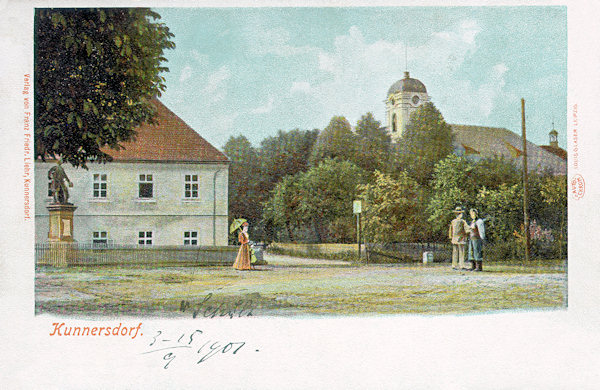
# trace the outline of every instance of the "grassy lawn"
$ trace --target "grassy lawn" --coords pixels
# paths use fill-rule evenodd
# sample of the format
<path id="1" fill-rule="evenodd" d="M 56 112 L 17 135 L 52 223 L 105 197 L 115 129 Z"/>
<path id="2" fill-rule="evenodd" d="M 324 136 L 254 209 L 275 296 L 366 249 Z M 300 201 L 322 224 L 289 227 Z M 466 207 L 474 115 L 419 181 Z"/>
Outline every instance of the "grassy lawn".
<path id="1" fill-rule="evenodd" d="M 404 313 L 423 314 L 444 314 L 484 312 L 498 310 L 545 309 L 565 308 L 566 304 L 566 273 L 559 263 L 539 265 L 486 264 L 482 273 L 452 271 L 448 265 L 400 265 L 312 264 L 279 265 L 275 262 L 256 271 L 239 272 L 228 267 L 103 267 L 39 268 L 36 277 L 36 314 L 47 313 L 81 316 L 135 316 L 144 315 L 166 317 L 192 316 L 195 310 L 197 316 L 243 315 L 264 316 L 390 314 Z"/>

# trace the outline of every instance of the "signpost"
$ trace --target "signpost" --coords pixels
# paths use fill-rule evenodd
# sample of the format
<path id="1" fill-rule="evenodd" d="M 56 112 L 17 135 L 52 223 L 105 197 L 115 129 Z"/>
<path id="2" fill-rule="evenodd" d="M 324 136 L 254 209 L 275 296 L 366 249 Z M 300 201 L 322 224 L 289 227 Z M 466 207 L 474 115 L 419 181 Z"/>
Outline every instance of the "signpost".
<path id="1" fill-rule="evenodd" d="M 358 256 L 359 260 L 361 257 L 361 224 L 360 217 L 362 210 L 362 204 L 361 200 L 354 200 L 353 203 L 353 213 L 356 214 L 357 218 L 357 238 Z"/>

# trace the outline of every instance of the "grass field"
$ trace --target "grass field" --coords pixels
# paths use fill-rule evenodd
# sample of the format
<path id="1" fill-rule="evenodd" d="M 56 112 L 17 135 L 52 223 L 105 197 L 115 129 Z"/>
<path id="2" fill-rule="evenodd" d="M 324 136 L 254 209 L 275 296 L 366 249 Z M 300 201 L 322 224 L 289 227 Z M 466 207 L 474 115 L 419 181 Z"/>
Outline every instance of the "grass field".
<path id="1" fill-rule="evenodd" d="M 267 255 L 268 264 L 255 271 L 237 271 L 228 267 L 105 267 L 39 268 L 36 274 L 36 312 L 78 316 L 148 316 L 173 317 L 194 315 L 207 317 L 222 316 L 273 316 L 407 314 L 461 314 L 503 310 L 554 309 L 566 308 L 566 272 L 559 263 L 527 266 L 500 264 L 486 264 L 484 273 L 452 271 L 446 264 L 424 265 L 359 265 L 341 261 L 293 258 L 284 256 Z"/>

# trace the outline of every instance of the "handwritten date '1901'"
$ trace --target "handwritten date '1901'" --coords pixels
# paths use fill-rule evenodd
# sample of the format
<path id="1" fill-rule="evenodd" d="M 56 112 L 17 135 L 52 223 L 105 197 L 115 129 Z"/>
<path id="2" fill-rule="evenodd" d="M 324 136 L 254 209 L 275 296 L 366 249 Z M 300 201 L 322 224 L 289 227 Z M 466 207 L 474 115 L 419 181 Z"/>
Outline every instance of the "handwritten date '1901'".
<path id="1" fill-rule="evenodd" d="M 151 341 L 148 346 L 151 349 L 141 354 L 159 354 L 165 362 L 163 368 L 167 369 L 172 362 L 182 354 L 196 360 L 196 364 L 201 364 L 214 357 L 226 354 L 236 355 L 242 348 L 246 346 L 246 342 L 240 341 L 233 341 L 225 342 L 212 340 L 206 337 L 202 330 L 197 329 L 188 334 L 185 333 L 179 334 L 173 339 L 159 330 L 151 337 Z"/>

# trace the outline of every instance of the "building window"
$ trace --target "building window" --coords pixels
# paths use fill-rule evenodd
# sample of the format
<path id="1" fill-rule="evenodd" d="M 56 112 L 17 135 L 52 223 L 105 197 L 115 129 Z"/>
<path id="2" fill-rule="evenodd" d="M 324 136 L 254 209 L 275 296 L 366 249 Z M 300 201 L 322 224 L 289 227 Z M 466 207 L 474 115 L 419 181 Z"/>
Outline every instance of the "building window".
<path id="1" fill-rule="evenodd" d="M 184 234 L 184 245 L 187 246 L 197 246 L 198 244 L 198 232 L 196 231 L 185 231 Z"/>
<path id="2" fill-rule="evenodd" d="M 105 246 L 108 244 L 107 233 L 106 231 L 96 231 L 94 232 L 93 233 L 93 237 L 92 242 L 93 246 Z"/>
<path id="3" fill-rule="evenodd" d="M 397 130 L 397 121 L 396 114 L 393 114 L 392 119 L 392 132 L 396 132 Z"/>
<path id="4" fill-rule="evenodd" d="M 149 174 L 139 174 L 139 198 L 144 199 L 148 199 L 153 198 L 153 175 Z"/>
<path id="5" fill-rule="evenodd" d="M 46 196 L 50 197 L 53 197 L 52 180 L 53 179 L 49 179 L 48 182 L 48 195 Z"/>
<path id="6" fill-rule="evenodd" d="M 185 175 L 185 186 L 184 197 L 187 199 L 197 199 L 198 197 L 198 190 L 199 186 L 198 181 L 198 175 Z"/>
<path id="7" fill-rule="evenodd" d="M 153 245 L 153 232 L 151 231 L 140 231 L 138 237 L 138 245 L 149 246 Z"/>
<path id="8" fill-rule="evenodd" d="M 107 175 L 105 174 L 94 174 L 93 177 L 93 197 L 96 198 L 106 198 L 107 196 Z"/>

